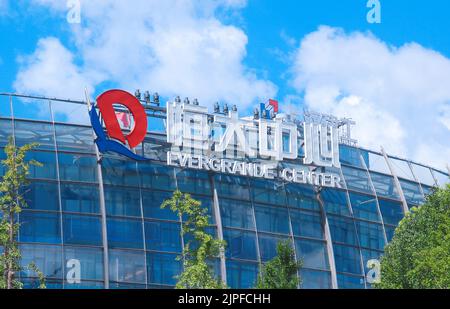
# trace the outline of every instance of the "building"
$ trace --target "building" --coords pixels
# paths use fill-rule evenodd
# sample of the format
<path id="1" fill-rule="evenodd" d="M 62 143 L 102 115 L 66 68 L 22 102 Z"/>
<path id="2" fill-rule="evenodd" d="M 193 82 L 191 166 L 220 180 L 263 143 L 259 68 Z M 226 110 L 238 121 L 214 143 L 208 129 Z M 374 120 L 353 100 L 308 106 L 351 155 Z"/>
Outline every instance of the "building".
<path id="1" fill-rule="evenodd" d="M 137 161 L 112 153 L 103 154 L 98 165 L 92 127 L 82 115 L 87 115 L 86 103 L 82 102 L 4 94 L 0 96 L 0 141 L 3 147 L 12 135 L 17 146 L 36 141 L 40 146 L 28 156 L 43 163 L 44 167 L 32 167 L 31 184 L 25 194 L 29 207 L 21 213 L 19 238 L 24 266 L 33 260 L 47 277 L 47 287 L 55 288 L 172 288 L 182 268 L 181 262 L 176 260 L 182 249 L 179 218 L 169 210 L 160 210 L 160 205 L 176 189 L 190 193 L 207 207 L 211 218 L 211 232 L 227 241 L 226 256 L 213 262 L 216 272 L 233 288 L 252 288 L 257 276 L 258 264 L 274 257 L 276 243 L 282 239 L 290 239 L 295 246 L 297 258 L 304 260 L 301 275 L 303 288 L 369 288 L 377 270 L 376 261 L 383 253 L 384 246 L 392 237 L 396 226 L 408 209 L 423 202 L 425 196 L 432 188 L 449 182 L 449 173 L 399 158 L 341 143 L 339 147 L 339 168 L 331 166 L 321 167 L 322 171 L 339 175 L 341 186 L 311 185 L 260 177 L 242 176 L 214 171 L 167 165 L 167 153 L 170 149 L 165 133 L 149 129 L 142 144 L 136 146 L 136 153 L 152 160 Z M 156 128 L 165 118 L 166 109 L 150 102 L 145 109 Z M 33 272 L 23 271 L 20 275 L 26 287 L 34 287 L 37 281 Z M 281 166 L 304 166 L 302 151 L 298 158 L 281 162 Z M 60 113 L 62 104 L 66 110 L 73 111 L 68 118 Z"/>

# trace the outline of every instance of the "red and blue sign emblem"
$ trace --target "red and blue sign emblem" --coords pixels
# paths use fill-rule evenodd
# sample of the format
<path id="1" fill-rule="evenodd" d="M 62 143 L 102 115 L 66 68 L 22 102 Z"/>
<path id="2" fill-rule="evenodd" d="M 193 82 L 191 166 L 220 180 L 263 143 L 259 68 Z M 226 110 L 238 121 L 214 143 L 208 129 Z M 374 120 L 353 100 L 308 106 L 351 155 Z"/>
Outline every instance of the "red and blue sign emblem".
<path id="1" fill-rule="evenodd" d="M 147 130 L 147 116 L 144 108 L 137 98 L 131 94 L 125 91 L 116 89 L 107 91 L 100 95 L 97 99 L 97 106 L 104 122 L 106 129 L 106 134 L 101 124 L 95 106 L 89 112 L 91 123 L 94 131 L 97 137 L 95 141 L 100 152 L 114 152 L 139 161 L 149 160 L 136 154 L 131 150 L 139 145 L 145 138 Z M 119 104 L 124 106 L 130 111 L 134 121 L 134 126 L 126 136 L 121 128 L 114 108 L 114 104 Z"/>

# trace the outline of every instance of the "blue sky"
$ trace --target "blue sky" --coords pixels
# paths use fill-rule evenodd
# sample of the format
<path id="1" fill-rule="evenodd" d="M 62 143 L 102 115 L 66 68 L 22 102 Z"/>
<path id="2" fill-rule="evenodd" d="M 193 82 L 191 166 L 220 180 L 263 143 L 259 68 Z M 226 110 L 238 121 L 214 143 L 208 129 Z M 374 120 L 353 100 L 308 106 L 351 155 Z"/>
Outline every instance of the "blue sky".
<path id="1" fill-rule="evenodd" d="M 450 93 L 446 89 L 450 79 L 450 18 L 450 1 L 442 0 L 419 1 L 397 0 L 381 0 L 381 24 L 368 24 L 366 0 L 307 0 L 298 1 L 240 0 L 194 1 L 190 0 L 150 1 L 120 1 L 81 1 L 81 24 L 69 24 L 66 19 L 68 11 L 65 0 L 26 0 L 22 1 L 0 0 L 0 91 L 82 98 L 82 89 L 87 86 L 94 96 L 111 87 L 118 87 L 131 91 L 136 88 L 158 91 L 167 99 L 175 95 L 200 97 L 201 103 L 211 106 L 215 100 L 232 102 L 247 112 L 259 101 L 273 97 L 278 99 L 286 112 L 299 112 L 303 107 L 353 118 L 359 123 L 355 131 L 362 145 L 377 150 L 381 144 L 392 153 L 422 162 L 433 161 L 443 169 L 450 156 Z M 61 107 L 60 113 L 72 114 L 66 109 Z M 417 137 L 428 142 L 417 141 Z"/>

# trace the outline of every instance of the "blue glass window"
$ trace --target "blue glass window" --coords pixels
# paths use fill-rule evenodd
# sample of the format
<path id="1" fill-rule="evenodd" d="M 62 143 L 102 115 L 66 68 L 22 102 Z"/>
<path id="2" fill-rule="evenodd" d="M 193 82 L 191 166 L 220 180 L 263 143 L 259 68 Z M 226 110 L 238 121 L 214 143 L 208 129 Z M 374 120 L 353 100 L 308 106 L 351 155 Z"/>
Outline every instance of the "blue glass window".
<path id="1" fill-rule="evenodd" d="M 105 186 L 104 189 L 106 209 L 107 215 L 116 216 L 130 216 L 139 217 L 141 216 L 140 193 L 138 189 L 124 188 L 115 187 L 109 186 Z"/>
<path id="2" fill-rule="evenodd" d="M 356 148 L 341 144 L 339 147 L 340 162 L 344 164 L 346 164 L 361 168 L 362 166 L 363 168 L 362 163 L 360 157 L 360 153 L 358 148 Z"/>
<path id="3" fill-rule="evenodd" d="M 214 176 L 215 182 L 215 188 L 217 191 L 219 197 L 230 198 L 241 200 L 250 200 L 248 184 L 247 178 L 243 177 L 233 176 L 221 174 L 217 174 Z"/>
<path id="4" fill-rule="evenodd" d="M 392 176 L 371 172 L 370 175 L 377 194 L 380 197 L 385 197 L 393 199 L 400 199 L 400 197 L 395 184 L 394 179 Z"/>
<path id="5" fill-rule="evenodd" d="M 317 238 L 323 239 L 324 238 L 322 225 L 320 215 L 319 213 L 303 211 L 298 211 L 291 208 L 290 214 L 293 232 L 294 236 L 299 236 Z"/>
<path id="6" fill-rule="evenodd" d="M 357 241 L 356 234 L 353 221 L 351 218 L 339 217 L 330 215 L 328 218 L 331 236 L 332 240 L 338 242 L 353 245 L 357 245 Z"/>
<path id="7" fill-rule="evenodd" d="M 15 119 L 14 123 L 15 127 L 15 142 L 17 146 L 22 146 L 33 142 L 38 143 L 37 149 L 43 149 L 53 151 L 55 151 L 54 137 L 53 132 L 53 128 L 52 124 L 47 123 L 35 122 L 23 121 Z M 17 113 L 18 111 L 14 109 L 15 115 L 13 116 L 17 117 Z M 29 109 L 28 104 L 26 109 Z M 37 117 L 36 113 L 34 116 Z M 42 113 L 42 109 L 40 112 Z"/>
<path id="8" fill-rule="evenodd" d="M 49 210 L 54 211 L 59 210 L 58 184 L 50 182 L 36 182 L 36 181 L 29 184 L 24 190 L 24 197 L 29 209 Z"/>
<path id="9" fill-rule="evenodd" d="M 356 221 L 356 226 L 358 233 L 361 247 L 364 247 L 374 249 L 383 250 L 385 245 L 384 238 L 384 232 L 381 224 L 370 223 L 361 221 Z"/>
<path id="10" fill-rule="evenodd" d="M 301 287 L 304 289 L 331 289 L 331 276 L 329 272 L 321 271 L 306 269 L 302 268 L 300 271 L 300 275 L 302 282 Z"/>
<path id="11" fill-rule="evenodd" d="M 420 189 L 420 185 L 416 183 L 400 179 L 400 183 L 406 200 L 408 205 L 411 207 L 414 205 L 421 205 L 425 200 Z"/>
<path id="12" fill-rule="evenodd" d="M 374 194 L 369 178 L 367 171 L 354 168 L 351 168 L 346 166 L 342 166 L 342 172 L 349 190 L 354 190 L 370 194 Z"/>
<path id="13" fill-rule="evenodd" d="M 147 255 L 147 266 L 148 282 L 152 283 L 168 285 L 175 285 L 177 281 L 176 277 L 181 273 L 182 269 L 182 265 L 181 261 L 177 260 L 177 255 L 171 254 L 152 253 L 148 252 Z"/>
<path id="14" fill-rule="evenodd" d="M 371 196 L 349 192 L 350 201 L 351 203 L 354 217 L 356 218 L 373 221 L 377 222 L 381 222 L 381 219 L 378 213 L 377 208 L 377 204 L 375 196 Z"/>
<path id="15" fill-rule="evenodd" d="M 95 245 L 102 246 L 102 235 L 100 217 L 73 215 L 63 214 L 64 238 L 64 243 L 67 244 Z"/>
<path id="16" fill-rule="evenodd" d="M 73 184 L 61 183 L 61 193 L 62 209 L 67 212 L 73 212 L 90 213 L 95 214 L 99 213 L 99 194 L 98 185 L 89 185 Z"/>
<path id="17" fill-rule="evenodd" d="M 180 224 L 176 223 L 162 222 L 153 221 L 155 222 L 146 221 L 145 224 L 146 250 L 151 250 L 163 251 L 174 252 L 181 252 L 182 247 L 181 243 L 180 228 Z"/>
<path id="18" fill-rule="evenodd" d="M 301 239 L 295 239 L 296 249 L 297 255 L 297 259 L 302 260 L 304 268 L 309 268 L 329 270 L 329 266 L 328 255 L 326 250 L 326 246 L 325 242 L 309 240 Z"/>
<path id="19" fill-rule="evenodd" d="M 69 154 L 60 152 L 58 155 L 60 178 L 62 180 L 72 181 L 93 182 L 97 182 L 96 170 L 97 172 L 97 162 L 95 156 L 91 156 L 78 154 Z"/>
<path id="20" fill-rule="evenodd" d="M 391 241 L 394 236 L 394 234 L 396 227 L 394 226 L 385 225 L 385 230 L 388 243 L 389 242 Z"/>
<path id="21" fill-rule="evenodd" d="M 126 186 L 139 187 L 139 180 L 137 172 L 137 163 L 130 160 L 121 160 L 103 157 L 102 162 L 102 171 L 104 183 L 106 185 L 119 185 Z"/>
<path id="22" fill-rule="evenodd" d="M 72 259 L 76 259 L 80 262 L 81 278 L 82 283 L 81 286 L 88 284 L 83 280 L 98 280 L 103 281 L 103 252 L 102 248 L 75 247 L 69 246 L 64 246 L 64 253 L 65 263 Z M 66 263 L 65 268 L 66 275 L 68 271 Z M 81 288 L 78 285 L 77 288 Z"/>
<path id="23" fill-rule="evenodd" d="M 23 244 L 19 246 L 22 256 L 21 262 L 22 267 L 21 276 L 24 277 L 37 277 L 37 274 L 33 272 L 26 267 L 33 261 L 39 269 L 46 277 L 51 278 L 56 278 L 60 279 L 63 278 L 62 251 L 62 246 L 38 245 Z"/>
<path id="24" fill-rule="evenodd" d="M 209 177 L 207 173 L 202 171 L 194 170 L 189 170 L 184 170 L 178 171 L 177 176 L 177 182 L 178 188 L 181 192 L 188 193 L 211 195 L 211 185 Z"/>
<path id="25" fill-rule="evenodd" d="M 172 191 L 176 190 L 175 172 L 173 168 L 152 163 L 138 163 L 139 174 L 141 182 L 143 188 L 149 188 Z"/>
<path id="26" fill-rule="evenodd" d="M 312 187 L 305 186 L 297 184 L 289 184 L 285 185 L 287 205 L 293 207 L 311 210 L 315 210 L 319 211 L 320 207 L 316 198 L 316 195 Z"/>
<path id="27" fill-rule="evenodd" d="M 354 247 L 345 246 L 341 245 L 333 244 L 334 255 L 336 267 L 337 272 L 342 272 L 355 274 L 362 275 L 360 253 L 358 249 Z"/>
<path id="28" fill-rule="evenodd" d="M 251 179 L 250 183 L 250 187 L 253 194 L 253 198 L 254 202 L 261 203 L 268 203 L 278 205 L 285 205 L 285 192 L 283 187 L 278 185 L 276 182 L 268 180 Z"/>
<path id="29" fill-rule="evenodd" d="M 266 234 L 260 233 L 258 234 L 259 246 L 262 261 L 266 261 L 270 260 L 277 255 L 277 244 L 282 241 L 289 239 L 286 235 L 286 237 L 282 237 Z"/>
<path id="30" fill-rule="evenodd" d="M 57 179 L 56 174 L 56 156 L 54 152 L 47 152 L 29 151 L 26 156 L 26 160 L 35 160 L 43 164 L 41 167 L 32 165 L 30 167 L 30 178 L 39 179 L 50 179 L 55 180 Z"/>
<path id="31" fill-rule="evenodd" d="M 343 215 L 348 215 L 350 214 L 347 202 L 346 192 L 333 189 L 324 188 L 321 192 L 321 197 L 324 203 L 325 208 L 327 213 L 331 213 Z"/>
<path id="32" fill-rule="evenodd" d="M 232 261 L 228 260 L 226 263 L 227 271 L 227 284 L 232 288 L 239 288 L 243 289 L 248 288 L 254 288 L 257 279 L 258 269 L 258 264 L 238 261 Z"/>
<path id="33" fill-rule="evenodd" d="M 282 208 L 268 207 L 257 205 L 255 205 L 255 213 L 257 229 L 260 231 L 272 232 L 274 233 L 289 234 L 289 218 L 287 208 Z"/>
<path id="34" fill-rule="evenodd" d="M 55 124 L 56 138 L 58 149 L 60 151 L 67 151 L 87 153 L 95 153 L 93 136 L 92 133 L 92 128 L 88 127 L 76 126 L 72 125 L 60 124 Z"/>
<path id="35" fill-rule="evenodd" d="M 143 205 L 144 217 L 152 219 L 161 219 L 178 221 L 179 219 L 177 214 L 168 208 L 161 209 L 161 204 L 166 200 L 171 198 L 172 194 L 168 192 L 156 191 L 149 191 L 143 190 L 142 193 Z"/>
<path id="36" fill-rule="evenodd" d="M 19 242 L 29 242 L 61 244 L 60 224 L 59 215 L 55 213 L 36 213 L 27 211 L 23 211 L 20 215 L 20 224 L 21 222 L 19 237 Z"/>
<path id="37" fill-rule="evenodd" d="M 253 217 L 251 204 L 248 202 L 240 201 L 236 201 L 222 198 L 219 202 L 221 214 L 222 225 L 228 227 L 234 227 L 254 230 L 255 228 Z"/>
<path id="38" fill-rule="evenodd" d="M 353 276 L 341 274 L 337 274 L 338 287 L 341 289 L 363 289 L 365 288 L 364 281 L 363 277 L 357 276 Z"/>
<path id="39" fill-rule="evenodd" d="M 381 213 L 385 224 L 397 225 L 402 218 L 403 218 L 403 214 L 402 205 L 398 202 L 390 201 L 382 199 L 379 199 L 379 204 Z"/>
<path id="40" fill-rule="evenodd" d="M 223 233 L 224 239 L 227 243 L 226 248 L 226 257 L 245 259 L 252 260 L 257 260 L 256 247 L 256 237 L 254 232 L 250 232 L 238 230 L 223 229 Z"/>
<path id="41" fill-rule="evenodd" d="M 115 282 L 119 282 L 140 283 L 145 284 L 145 255 L 144 251 L 133 251 L 113 250 L 109 250 L 109 271 L 110 281 Z"/>
<path id="42" fill-rule="evenodd" d="M 140 220 L 124 219 L 116 219 L 108 218 L 107 221 L 108 243 L 110 248 L 143 248 L 143 240 L 142 223 Z"/>

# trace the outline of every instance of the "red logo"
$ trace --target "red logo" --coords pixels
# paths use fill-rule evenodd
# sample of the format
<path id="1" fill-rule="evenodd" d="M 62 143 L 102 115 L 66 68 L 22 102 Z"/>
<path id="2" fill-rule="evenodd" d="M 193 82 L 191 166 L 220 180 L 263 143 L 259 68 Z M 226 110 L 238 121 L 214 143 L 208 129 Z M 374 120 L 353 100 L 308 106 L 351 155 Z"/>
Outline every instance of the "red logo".
<path id="1" fill-rule="evenodd" d="M 109 90 L 100 95 L 97 99 L 97 105 L 99 109 L 106 126 L 108 136 L 128 145 L 131 149 L 140 144 L 145 139 L 147 128 L 147 116 L 144 108 L 136 97 L 126 91 L 120 90 Z M 117 104 L 124 105 L 131 113 L 134 119 L 134 127 L 128 135 L 124 135 L 121 129 L 114 109 L 113 104 Z"/>

